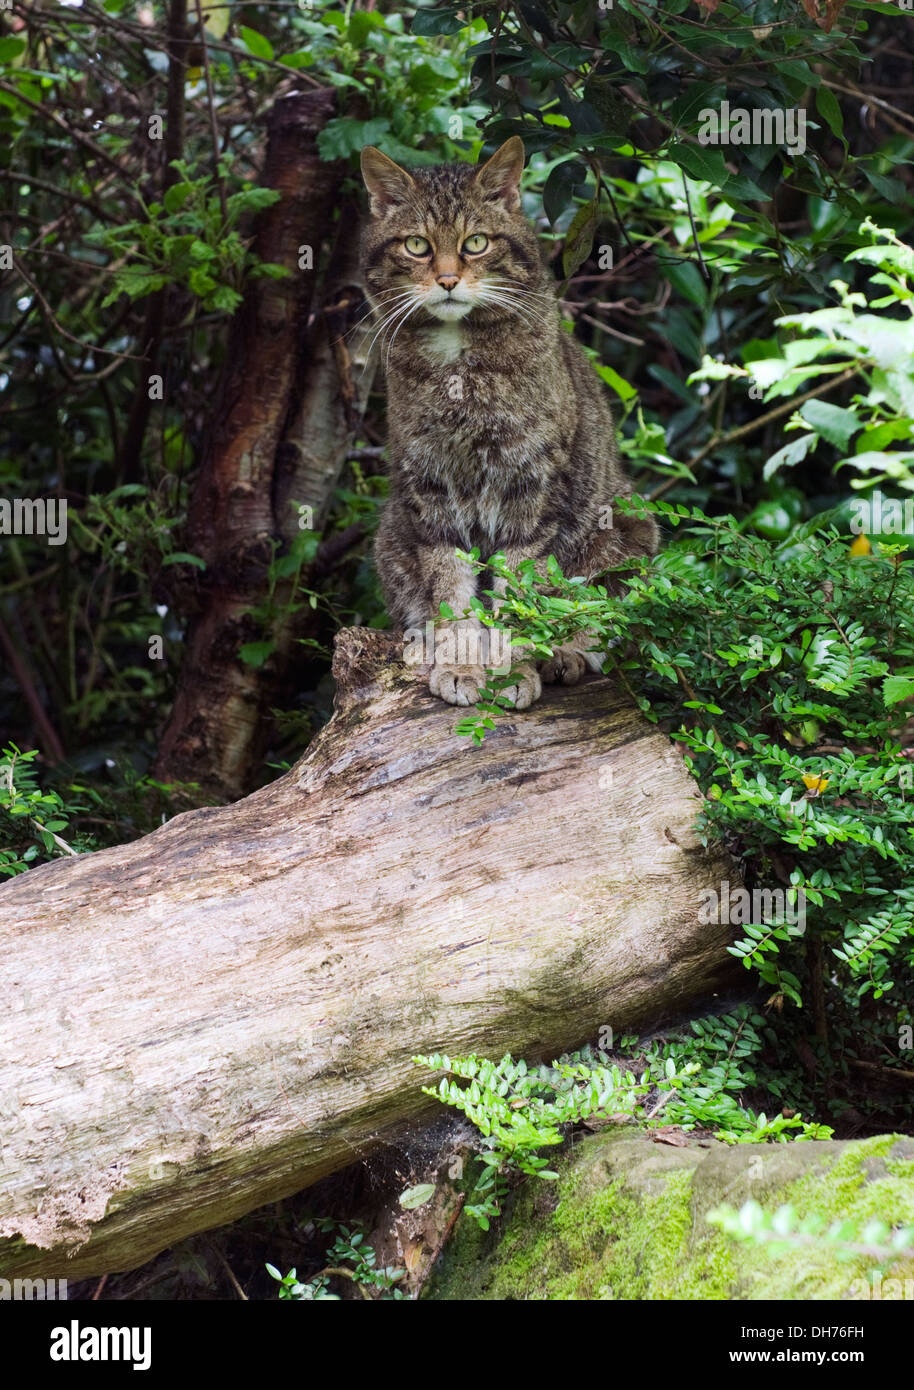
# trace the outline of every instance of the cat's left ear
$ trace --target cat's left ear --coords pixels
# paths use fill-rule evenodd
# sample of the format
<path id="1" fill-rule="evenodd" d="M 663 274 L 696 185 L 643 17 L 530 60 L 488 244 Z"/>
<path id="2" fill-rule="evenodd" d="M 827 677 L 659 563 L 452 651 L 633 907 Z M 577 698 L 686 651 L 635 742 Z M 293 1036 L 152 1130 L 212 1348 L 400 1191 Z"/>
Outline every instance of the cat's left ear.
<path id="1" fill-rule="evenodd" d="M 513 135 L 476 172 L 475 181 L 488 199 L 503 201 L 509 211 L 516 211 L 520 206 L 519 187 L 525 159 L 524 146 L 519 136 Z"/>

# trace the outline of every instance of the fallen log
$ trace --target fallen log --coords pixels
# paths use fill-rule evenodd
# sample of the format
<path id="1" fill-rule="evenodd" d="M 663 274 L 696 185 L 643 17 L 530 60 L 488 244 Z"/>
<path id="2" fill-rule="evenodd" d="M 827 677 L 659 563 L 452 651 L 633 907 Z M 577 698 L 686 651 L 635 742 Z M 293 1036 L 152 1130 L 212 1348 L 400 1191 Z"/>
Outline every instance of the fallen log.
<path id="1" fill-rule="evenodd" d="M 337 711 L 294 770 L 235 805 L 189 811 L 137 842 L 40 867 L 0 888 L 0 1274 L 80 1277 L 134 1267 L 188 1234 L 229 1222 L 365 1155 L 400 1126 L 432 1113 L 415 1053 L 550 1056 L 611 1029 L 665 1017 L 712 991 L 726 974 L 729 927 L 699 923 L 702 892 L 735 875 L 720 851 L 703 849 L 692 828 L 700 797 L 677 751 L 610 680 L 594 677 L 571 689 L 549 689 L 533 710 L 506 718 L 478 749 L 453 732 L 457 711 L 432 699 L 390 635 L 352 628 L 337 639 Z"/>

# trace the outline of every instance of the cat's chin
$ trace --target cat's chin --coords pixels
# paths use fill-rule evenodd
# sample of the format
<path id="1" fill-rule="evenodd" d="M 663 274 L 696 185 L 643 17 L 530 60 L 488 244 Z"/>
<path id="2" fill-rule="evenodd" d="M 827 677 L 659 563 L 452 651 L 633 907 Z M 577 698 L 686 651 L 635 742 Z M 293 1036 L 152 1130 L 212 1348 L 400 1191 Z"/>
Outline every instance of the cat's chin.
<path id="1" fill-rule="evenodd" d="M 466 317 L 473 310 L 474 305 L 465 301 L 457 301 L 449 300 L 425 305 L 426 312 L 441 323 L 455 323 Z"/>

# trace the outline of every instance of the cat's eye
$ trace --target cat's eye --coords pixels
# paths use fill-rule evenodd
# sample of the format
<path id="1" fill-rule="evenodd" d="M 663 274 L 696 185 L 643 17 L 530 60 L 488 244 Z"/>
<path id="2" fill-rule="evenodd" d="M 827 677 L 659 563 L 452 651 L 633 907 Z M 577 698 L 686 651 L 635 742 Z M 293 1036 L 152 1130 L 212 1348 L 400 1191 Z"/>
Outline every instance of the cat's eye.
<path id="1" fill-rule="evenodd" d="M 479 233 L 470 235 L 463 244 L 463 251 L 473 254 L 478 254 L 486 250 L 489 244 L 489 238 L 484 234 Z"/>
<path id="2" fill-rule="evenodd" d="M 430 248 L 430 244 L 427 239 L 420 236 L 413 235 L 406 238 L 404 244 L 407 251 L 411 254 L 417 256 L 423 256 L 429 252 Z"/>

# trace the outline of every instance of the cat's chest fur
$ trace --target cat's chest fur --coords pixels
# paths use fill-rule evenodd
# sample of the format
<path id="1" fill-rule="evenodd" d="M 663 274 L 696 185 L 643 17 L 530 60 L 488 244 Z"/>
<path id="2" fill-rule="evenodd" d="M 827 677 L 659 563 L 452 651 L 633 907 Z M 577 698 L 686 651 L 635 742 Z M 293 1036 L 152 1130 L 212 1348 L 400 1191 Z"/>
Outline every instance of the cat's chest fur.
<path id="1" fill-rule="evenodd" d="M 393 454 L 406 475 L 426 474 L 462 488 L 484 489 L 495 473 L 500 484 L 511 484 L 519 474 L 540 471 L 548 459 L 554 462 L 574 407 L 566 383 L 548 354 L 533 353 L 528 342 L 489 342 L 472 333 L 459 322 L 436 324 L 417 335 L 389 378 Z"/>
<path id="2" fill-rule="evenodd" d="M 392 450 L 401 486 L 411 494 L 414 506 L 429 529 L 447 532 L 453 527 L 467 545 L 498 546 L 528 533 L 548 498 L 552 478 L 567 456 L 569 401 L 562 410 L 556 374 L 547 370 L 528 352 L 524 358 L 477 344 L 459 322 L 438 324 L 417 335 L 411 359 L 390 381 L 391 398 Z"/>
<path id="3" fill-rule="evenodd" d="M 452 323 L 443 322 L 432 325 L 423 331 L 420 341 L 430 361 L 443 366 L 460 364 L 469 345 L 467 330 L 459 320 Z"/>

